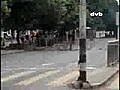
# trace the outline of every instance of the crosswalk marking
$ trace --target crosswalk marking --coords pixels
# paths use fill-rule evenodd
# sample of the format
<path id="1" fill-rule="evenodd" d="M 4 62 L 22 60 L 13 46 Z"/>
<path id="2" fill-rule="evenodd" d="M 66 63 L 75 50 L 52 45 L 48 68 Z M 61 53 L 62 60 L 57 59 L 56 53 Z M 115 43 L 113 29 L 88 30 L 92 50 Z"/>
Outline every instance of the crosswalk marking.
<path id="1" fill-rule="evenodd" d="M 42 66 L 47 66 L 55 64 L 53 63 L 45 63 L 47 64 L 42 64 Z"/>
<path id="2" fill-rule="evenodd" d="M 97 68 L 95 67 L 89 66 L 85 68 L 88 70 L 95 70 Z"/>
<path id="3" fill-rule="evenodd" d="M 1 82 L 6 82 L 6 81 L 15 79 L 19 77 L 24 76 L 35 72 L 37 71 L 22 71 L 24 72 L 16 73 L 13 75 L 11 75 L 7 77 L 1 78 Z"/>
<path id="4" fill-rule="evenodd" d="M 59 72 L 60 72 L 60 70 L 56 70 L 54 71 L 50 71 L 46 72 L 43 74 L 39 74 L 39 75 L 25 80 L 17 83 L 14 85 L 25 85 L 26 86 L 35 82 L 41 79 L 49 76 L 53 74 L 55 74 Z"/>
<path id="5" fill-rule="evenodd" d="M 73 78 L 78 76 L 79 74 L 79 72 L 78 71 L 75 71 L 71 72 L 61 77 L 56 79 L 57 80 L 52 81 L 49 83 L 48 84 L 48 85 L 53 86 L 63 86 L 67 84 L 67 82 Z"/>
<path id="6" fill-rule="evenodd" d="M 43 67 L 40 68 L 34 67 L 30 68 L 15 68 L 14 69 L 12 68 L 7 69 L 9 68 L 6 69 L 3 69 L 3 71 L 12 71 L 25 70 L 39 70 L 48 69 L 46 70 L 50 69 L 48 70 L 52 69 L 56 69 L 55 68 L 51 68 Z"/>

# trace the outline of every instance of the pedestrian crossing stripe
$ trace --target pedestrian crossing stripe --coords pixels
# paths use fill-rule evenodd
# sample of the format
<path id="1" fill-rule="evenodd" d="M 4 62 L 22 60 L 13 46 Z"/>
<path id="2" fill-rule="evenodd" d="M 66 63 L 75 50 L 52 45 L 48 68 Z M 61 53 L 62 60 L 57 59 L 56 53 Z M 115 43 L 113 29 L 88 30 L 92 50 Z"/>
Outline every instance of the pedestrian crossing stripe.
<path id="1" fill-rule="evenodd" d="M 43 73 L 31 78 L 27 79 L 23 81 L 21 81 L 15 84 L 16 85 L 22 85 L 26 86 L 35 82 L 36 82 L 41 79 L 49 76 L 57 73 L 61 71 L 59 70 L 53 70 L 55 71 L 50 71 Z"/>
<path id="2" fill-rule="evenodd" d="M 1 81 L 2 83 L 10 80 L 13 80 L 20 77 L 30 74 L 35 72 L 37 71 L 25 71 L 17 73 L 16 73 L 12 75 L 10 75 L 7 77 L 1 78 Z"/>
<path id="3" fill-rule="evenodd" d="M 61 77 L 56 79 L 53 81 L 52 81 L 49 83 L 47 85 L 55 87 L 58 86 L 63 86 L 68 84 L 68 81 L 78 76 L 79 74 L 79 72 L 78 71 L 74 71 L 72 72 L 71 72 Z"/>

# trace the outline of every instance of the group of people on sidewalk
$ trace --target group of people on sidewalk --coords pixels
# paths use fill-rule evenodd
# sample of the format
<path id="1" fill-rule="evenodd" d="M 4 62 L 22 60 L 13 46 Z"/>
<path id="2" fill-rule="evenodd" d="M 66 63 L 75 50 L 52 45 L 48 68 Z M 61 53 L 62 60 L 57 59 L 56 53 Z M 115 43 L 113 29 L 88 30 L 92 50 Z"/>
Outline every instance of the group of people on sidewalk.
<path id="1" fill-rule="evenodd" d="M 46 42 L 48 46 L 51 46 L 55 43 L 62 43 L 62 41 L 66 41 L 66 38 L 64 34 L 64 36 L 59 34 L 60 35 L 56 34 L 46 34 L 48 35 L 44 34 L 42 33 L 44 32 L 39 31 L 35 32 L 31 31 L 30 34 L 25 34 L 22 32 L 18 31 L 17 34 L 16 38 L 17 42 L 17 44 L 27 44 L 25 43 L 30 44 L 32 44 L 39 47 L 42 46 L 46 46 Z M 69 40 L 72 44 L 74 40 L 74 35 L 70 34 L 68 36 L 68 42 Z"/>
<path id="2" fill-rule="evenodd" d="M 46 38 L 44 34 L 40 31 L 36 32 L 31 31 L 30 34 L 25 34 L 18 31 L 17 34 L 16 38 L 17 44 L 30 44 L 31 46 L 31 44 L 38 47 L 43 46 L 45 46 L 45 41 L 46 43 L 45 38 Z"/>
<path id="3" fill-rule="evenodd" d="M 73 32 L 70 33 L 69 31 L 66 35 L 66 32 L 56 32 L 58 33 L 50 32 L 45 32 L 38 30 L 40 31 L 29 31 L 31 32 L 25 31 L 17 31 L 16 35 L 14 39 L 13 40 L 11 36 L 11 41 L 15 40 L 17 43 L 15 44 L 22 46 L 20 45 L 24 46 L 28 45 L 33 47 L 52 46 L 55 44 L 60 44 L 65 43 L 63 44 L 67 43 L 67 45 L 70 45 L 70 49 L 72 48 L 72 44 L 73 44 L 75 40 L 75 36 Z M 4 46 L 5 42 L 5 38 L 1 38 L 2 43 L 3 41 L 2 45 Z"/>

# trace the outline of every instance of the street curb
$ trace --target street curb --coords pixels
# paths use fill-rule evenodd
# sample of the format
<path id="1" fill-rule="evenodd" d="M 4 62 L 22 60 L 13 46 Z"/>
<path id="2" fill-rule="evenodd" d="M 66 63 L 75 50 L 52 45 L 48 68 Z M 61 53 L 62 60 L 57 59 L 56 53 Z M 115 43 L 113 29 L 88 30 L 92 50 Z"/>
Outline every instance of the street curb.
<path id="1" fill-rule="evenodd" d="M 96 84 L 92 83 L 94 84 L 88 83 L 91 85 L 88 87 L 85 86 L 83 89 L 84 90 L 98 90 L 96 89 L 104 85 L 116 75 L 119 71 L 119 70 L 120 69 L 116 68 L 113 73 L 101 82 L 99 83 L 94 83 Z M 67 82 L 67 86 L 71 88 L 76 89 L 72 84 L 71 81 L 68 83 Z M 89 81 L 88 80 L 88 82 L 89 82 Z"/>
<path id="2" fill-rule="evenodd" d="M 104 81 L 102 82 L 104 83 L 97 84 L 90 87 L 94 88 L 92 89 L 97 88 L 105 84 L 106 83 L 112 78 L 119 72 L 119 70 L 115 70 L 117 71 L 115 72 L 109 77 Z"/>
<path id="3" fill-rule="evenodd" d="M 7 53 L 0 54 L 2 55 L 6 55 L 13 54 L 26 52 L 37 51 L 45 50 L 45 47 L 42 47 L 42 48 L 31 50 L 27 50 L 19 51 Z"/>
<path id="4" fill-rule="evenodd" d="M 39 51 L 47 49 L 45 48 L 47 47 L 42 47 L 40 48 L 35 48 L 32 50 L 27 50 L 30 51 Z"/>
<path id="5" fill-rule="evenodd" d="M 26 52 L 28 51 L 20 51 L 16 52 L 6 53 L 0 54 L 2 55 L 6 55 L 19 53 Z"/>

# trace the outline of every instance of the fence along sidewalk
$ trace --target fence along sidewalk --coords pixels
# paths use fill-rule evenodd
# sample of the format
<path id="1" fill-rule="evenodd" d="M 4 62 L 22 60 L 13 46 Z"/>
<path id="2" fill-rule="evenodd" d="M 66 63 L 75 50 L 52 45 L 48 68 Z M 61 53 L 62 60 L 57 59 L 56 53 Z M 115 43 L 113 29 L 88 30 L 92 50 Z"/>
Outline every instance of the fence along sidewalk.
<path id="1" fill-rule="evenodd" d="M 107 48 L 108 46 L 107 51 L 107 66 L 109 66 L 113 65 L 119 61 L 119 40 L 114 40 L 112 41 L 108 41 L 108 45 Z"/>

